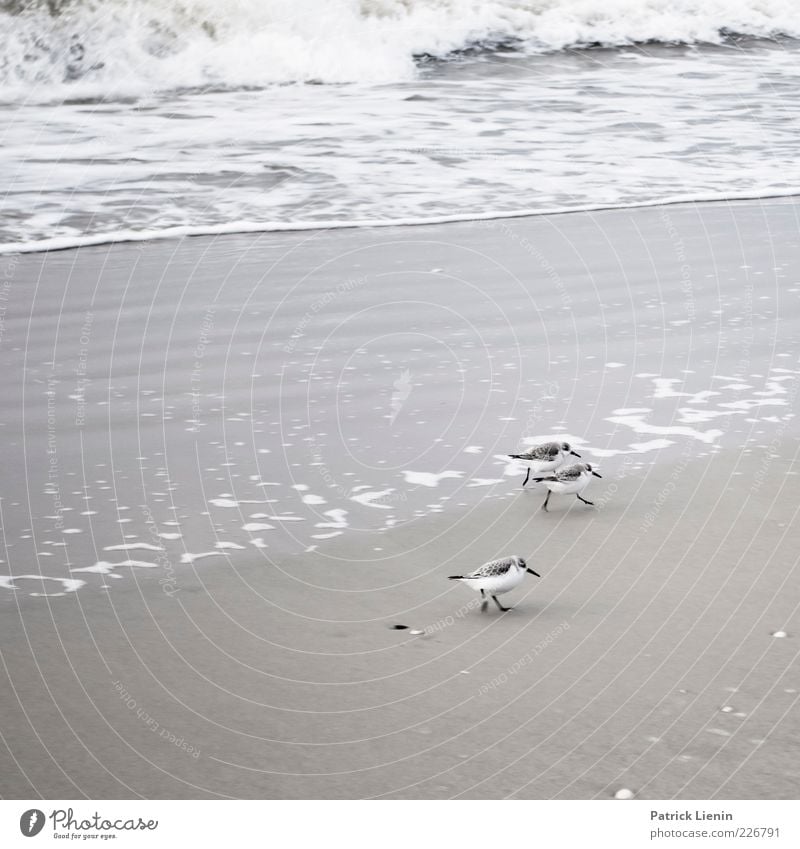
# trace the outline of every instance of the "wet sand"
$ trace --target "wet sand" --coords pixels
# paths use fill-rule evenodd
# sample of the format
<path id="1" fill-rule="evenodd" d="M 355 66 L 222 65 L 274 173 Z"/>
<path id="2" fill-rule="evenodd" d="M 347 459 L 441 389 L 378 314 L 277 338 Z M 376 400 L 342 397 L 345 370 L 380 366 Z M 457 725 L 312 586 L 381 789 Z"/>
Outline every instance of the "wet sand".
<path id="1" fill-rule="evenodd" d="M 793 798 L 797 791 L 798 670 L 796 404 L 800 248 L 795 205 L 786 201 L 568 215 L 479 225 L 199 239 L 2 258 L 3 542 L 0 632 L 2 650 L 0 794 L 7 798 L 249 797 L 280 798 L 608 798 L 625 786 L 644 798 Z M 519 489 L 523 474 L 500 456 L 542 433 L 566 433 L 604 476 L 587 490 L 597 509 L 553 496 L 550 514 L 539 512 L 543 492 Z M 514 611 L 479 613 L 473 593 L 445 577 L 510 552 L 526 555 L 539 572 L 510 597 Z"/>

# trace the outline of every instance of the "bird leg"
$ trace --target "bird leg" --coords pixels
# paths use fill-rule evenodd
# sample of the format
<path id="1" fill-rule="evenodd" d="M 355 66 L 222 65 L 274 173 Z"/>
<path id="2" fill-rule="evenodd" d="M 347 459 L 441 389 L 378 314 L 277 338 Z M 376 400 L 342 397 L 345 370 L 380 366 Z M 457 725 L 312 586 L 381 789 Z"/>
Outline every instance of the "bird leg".
<path id="1" fill-rule="evenodd" d="M 548 512 L 548 503 L 550 495 L 552 494 L 550 490 L 548 490 L 548 493 L 544 502 L 542 509 L 546 512 Z"/>
<path id="2" fill-rule="evenodd" d="M 530 477 L 531 470 L 530 465 L 528 468 L 526 477 L 522 485 L 524 488 L 527 483 Z"/>
<path id="3" fill-rule="evenodd" d="M 584 503 L 590 506 L 594 506 L 594 502 L 589 501 L 583 498 L 578 494 L 577 493 L 577 498 Z"/>
<path id="4" fill-rule="evenodd" d="M 499 601 L 496 595 L 493 595 L 492 598 L 498 607 L 501 612 L 506 612 L 512 609 L 513 608 L 507 607 L 503 607 Z"/>
<path id="5" fill-rule="evenodd" d="M 488 605 L 488 599 L 486 599 L 485 592 L 483 589 L 480 590 L 482 599 L 481 610 L 482 613 L 486 612 Z"/>

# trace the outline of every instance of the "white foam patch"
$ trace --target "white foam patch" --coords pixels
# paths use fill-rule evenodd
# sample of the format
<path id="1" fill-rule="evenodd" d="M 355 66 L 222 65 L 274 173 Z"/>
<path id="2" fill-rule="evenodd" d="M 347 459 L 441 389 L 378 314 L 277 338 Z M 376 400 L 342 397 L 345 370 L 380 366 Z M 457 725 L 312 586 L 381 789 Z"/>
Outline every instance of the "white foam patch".
<path id="1" fill-rule="evenodd" d="M 61 583 L 63 591 L 55 593 L 33 592 L 29 595 L 36 597 L 59 597 L 69 593 L 75 592 L 86 584 L 84 580 L 69 578 L 62 578 L 40 575 L 21 575 L 19 576 L 0 576 L 0 586 L 7 589 L 14 590 L 20 589 L 14 585 L 15 581 L 27 580 L 42 581 L 55 581 Z"/>
<path id="2" fill-rule="evenodd" d="M 159 537 L 163 539 L 168 541 L 177 540 L 182 538 L 182 533 L 163 532 L 158 534 Z"/>
<path id="3" fill-rule="evenodd" d="M 158 564 L 145 561 L 129 559 L 115 563 L 100 561 L 91 566 L 70 569 L 71 572 L 81 572 L 101 574 L 111 574 L 117 568 L 126 566 L 140 568 L 156 568 Z"/>
<path id="4" fill-rule="evenodd" d="M 303 495 L 302 499 L 303 503 L 310 505 L 319 505 L 327 503 L 323 497 L 313 494 Z"/>
<path id="5" fill-rule="evenodd" d="M 503 474 L 506 477 L 517 477 L 525 473 L 529 467 L 527 462 L 515 459 L 511 459 L 508 455 L 493 455 L 495 459 L 504 465 Z"/>
<path id="6" fill-rule="evenodd" d="M 351 496 L 351 500 L 368 507 L 387 510 L 391 509 L 390 505 L 376 503 L 372 503 L 379 499 L 384 498 L 395 491 L 392 487 L 384 490 L 362 492 L 357 495 Z"/>
<path id="7" fill-rule="evenodd" d="M 440 473 L 405 471 L 403 473 L 406 483 L 430 487 L 437 487 L 442 480 L 447 479 L 456 479 L 463 476 L 462 472 L 448 470 Z"/>
<path id="8" fill-rule="evenodd" d="M 483 447 L 476 445 L 472 445 L 466 447 L 463 451 L 463 453 L 472 454 L 481 454 L 483 451 Z"/>
<path id="9" fill-rule="evenodd" d="M 492 486 L 493 485 L 506 482 L 504 478 L 494 479 L 474 478 L 467 484 L 468 488 Z"/>
<path id="10" fill-rule="evenodd" d="M 137 542 L 135 543 L 127 543 L 114 545 L 105 547 L 103 551 L 126 551 L 137 550 L 160 551 L 164 550 L 162 546 L 141 542 Z"/>
<path id="11" fill-rule="evenodd" d="M 780 381 L 791 379 L 793 378 L 785 377 L 783 378 L 777 378 L 767 381 L 765 390 L 760 391 L 756 391 L 752 394 L 762 397 L 769 397 L 777 395 L 785 395 L 789 391 L 781 385 Z"/>
<path id="12" fill-rule="evenodd" d="M 734 415 L 734 411 L 715 410 L 698 410 L 691 408 L 679 408 L 678 412 L 679 414 L 678 421 L 685 424 L 690 424 L 703 423 L 721 417 Z"/>
<path id="13" fill-rule="evenodd" d="M 656 439 L 645 442 L 630 443 L 629 447 L 631 448 L 633 453 L 647 453 L 645 452 L 660 450 L 676 443 L 672 440 L 666 439 Z"/>
<path id="14" fill-rule="evenodd" d="M 250 533 L 255 532 L 267 530 L 271 530 L 275 529 L 275 526 L 268 523 L 258 522 L 250 522 L 242 526 L 242 530 Z"/>
<path id="15" fill-rule="evenodd" d="M 221 551 L 207 551 L 209 552 L 191 553 L 187 552 L 181 555 L 181 564 L 190 564 L 200 559 L 218 556 L 222 556 Z"/>
<path id="16" fill-rule="evenodd" d="M 348 526 L 348 523 L 346 519 L 347 511 L 342 509 L 334 509 L 325 512 L 324 515 L 330 517 L 331 521 L 327 522 L 319 522 L 315 524 L 315 527 L 322 528 L 344 528 Z"/>
<path id="17" fill-rule="evenodd" d="M 290 516 L 267 515 L 266 518 L 272 521 L 281 521 L 285 522 L 294 521 L 305 521 L 304 517 Z"/>
<path id="18" fill-rule="evenodd" d="M 246 546 L 243 546 L 237 543 L 229 541 L 218 541 L 214 544 L 216 549 L 225 550 L 244 550 Z"/>
<path id="19" fill-rule="evenodd" d="M 788 402 L 782 399 L 771 398 L 763 399 L 742 399 L 738 401 L 722 403 L 718 406 L 732 410 L 740 410 L 744 411 L 765 406 L 788 406 Z"/>
<path id="20" fill-rule="evenodd" d="M 317 539 L 327 539 L 342 535 L 343 531 L 338 530 L 327 533 L 323 534 L 312 534 L 312 538 Z"/>
<path id="21" fill-rule="evenodd" d="M 230 508 L 234 508 L 244 504 L 264 504 L 269 503 L 269 501 L 249 499 L 241 499 L 237 500 L 233 499 L 220 497 L 220 498 L 209 499 L 209 503 L 217 507 Z"/>
<path id="22" fill-rule="evenodd" d="M 616 362 L 607 362 L 605 365 L 606 368 L 613 369 L 624 367 L 627 364 Z"/>
<path id="23" fill-rule="evenodd" d="M 638 415 L 612 416 L 605 420 L 626 426 L 638 433 L 671 436 L 684 436 L 695 439 L 706 444 L 712 444 L 725 432 L 721 430 L 712 430 L 702 431 L 684 426 L 659 426 L 649 424 L 643 421 L 643 417 Z"/>
<path id="24" fill-rule="evenodd" d="M 674 384 L 682 384 L 684 381 L 678 378 L 674 379 L 657 377 L 652 380 L 655 386 L 655 391 L 653 395 L 653 399 L 661 399 L 671 397 L 685 397 L 690 399 L 689 403 L 706 403 L 708 398 L 719 395 L 719 391 L 705 390 L 694 393 L 688 392 L 676 391 L 673 387 Z"/>
<path id="25" fill-rule="evenodd" d="M 268 547 L 263 538 L 255 538 L 250 541 L 251 545 L 259 549 Z"/>

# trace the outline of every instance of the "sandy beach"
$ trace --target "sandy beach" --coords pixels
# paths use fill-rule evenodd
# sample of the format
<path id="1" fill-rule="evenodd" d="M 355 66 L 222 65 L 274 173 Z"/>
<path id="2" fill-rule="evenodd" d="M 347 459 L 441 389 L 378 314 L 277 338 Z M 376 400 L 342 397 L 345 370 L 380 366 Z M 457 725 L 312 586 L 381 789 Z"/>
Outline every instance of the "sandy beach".
<path id="1" fill-rule="evenodd" d="M 623 786 L 643 799 L 794 798 L 798 781 L 798 537 L 797 400 L 800 327 L 800 246 L 797 201 L 788 199 L 671 206 L 429 226 L 189 238 L 0 257 L 2 456 L 0 599 L 0 794 L 5 798 L 610 798 Z M 549 435 L 567 439 L 604 475 L 585 492 L 595 509 L 555 495 L 546 515 L 540 486 L 521 487 L 525 468 L 504 456 Z M 522 554 L 539 573 L 506 598 L 513 611 L 480 613 L 474 593 L 445 579 L 505 554 Z"/>

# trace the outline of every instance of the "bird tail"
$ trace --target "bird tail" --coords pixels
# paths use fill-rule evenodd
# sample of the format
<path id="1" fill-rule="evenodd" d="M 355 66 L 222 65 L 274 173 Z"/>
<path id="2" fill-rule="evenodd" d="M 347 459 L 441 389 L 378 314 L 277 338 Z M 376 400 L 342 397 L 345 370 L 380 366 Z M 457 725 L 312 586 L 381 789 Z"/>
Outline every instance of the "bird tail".
<path id="1" fill-rule="evenodd" d="M 513 459 L 524 459 L 524 456 L 519 454 L 513 455 L 514 454 L 509 454 L 508 456 Z"/>
<path id="2" fill-rule="evenodd" d="M 464 576 L 448 576 L 448 579 L 451 580 L 459 580 L 463 579 Z"/>

